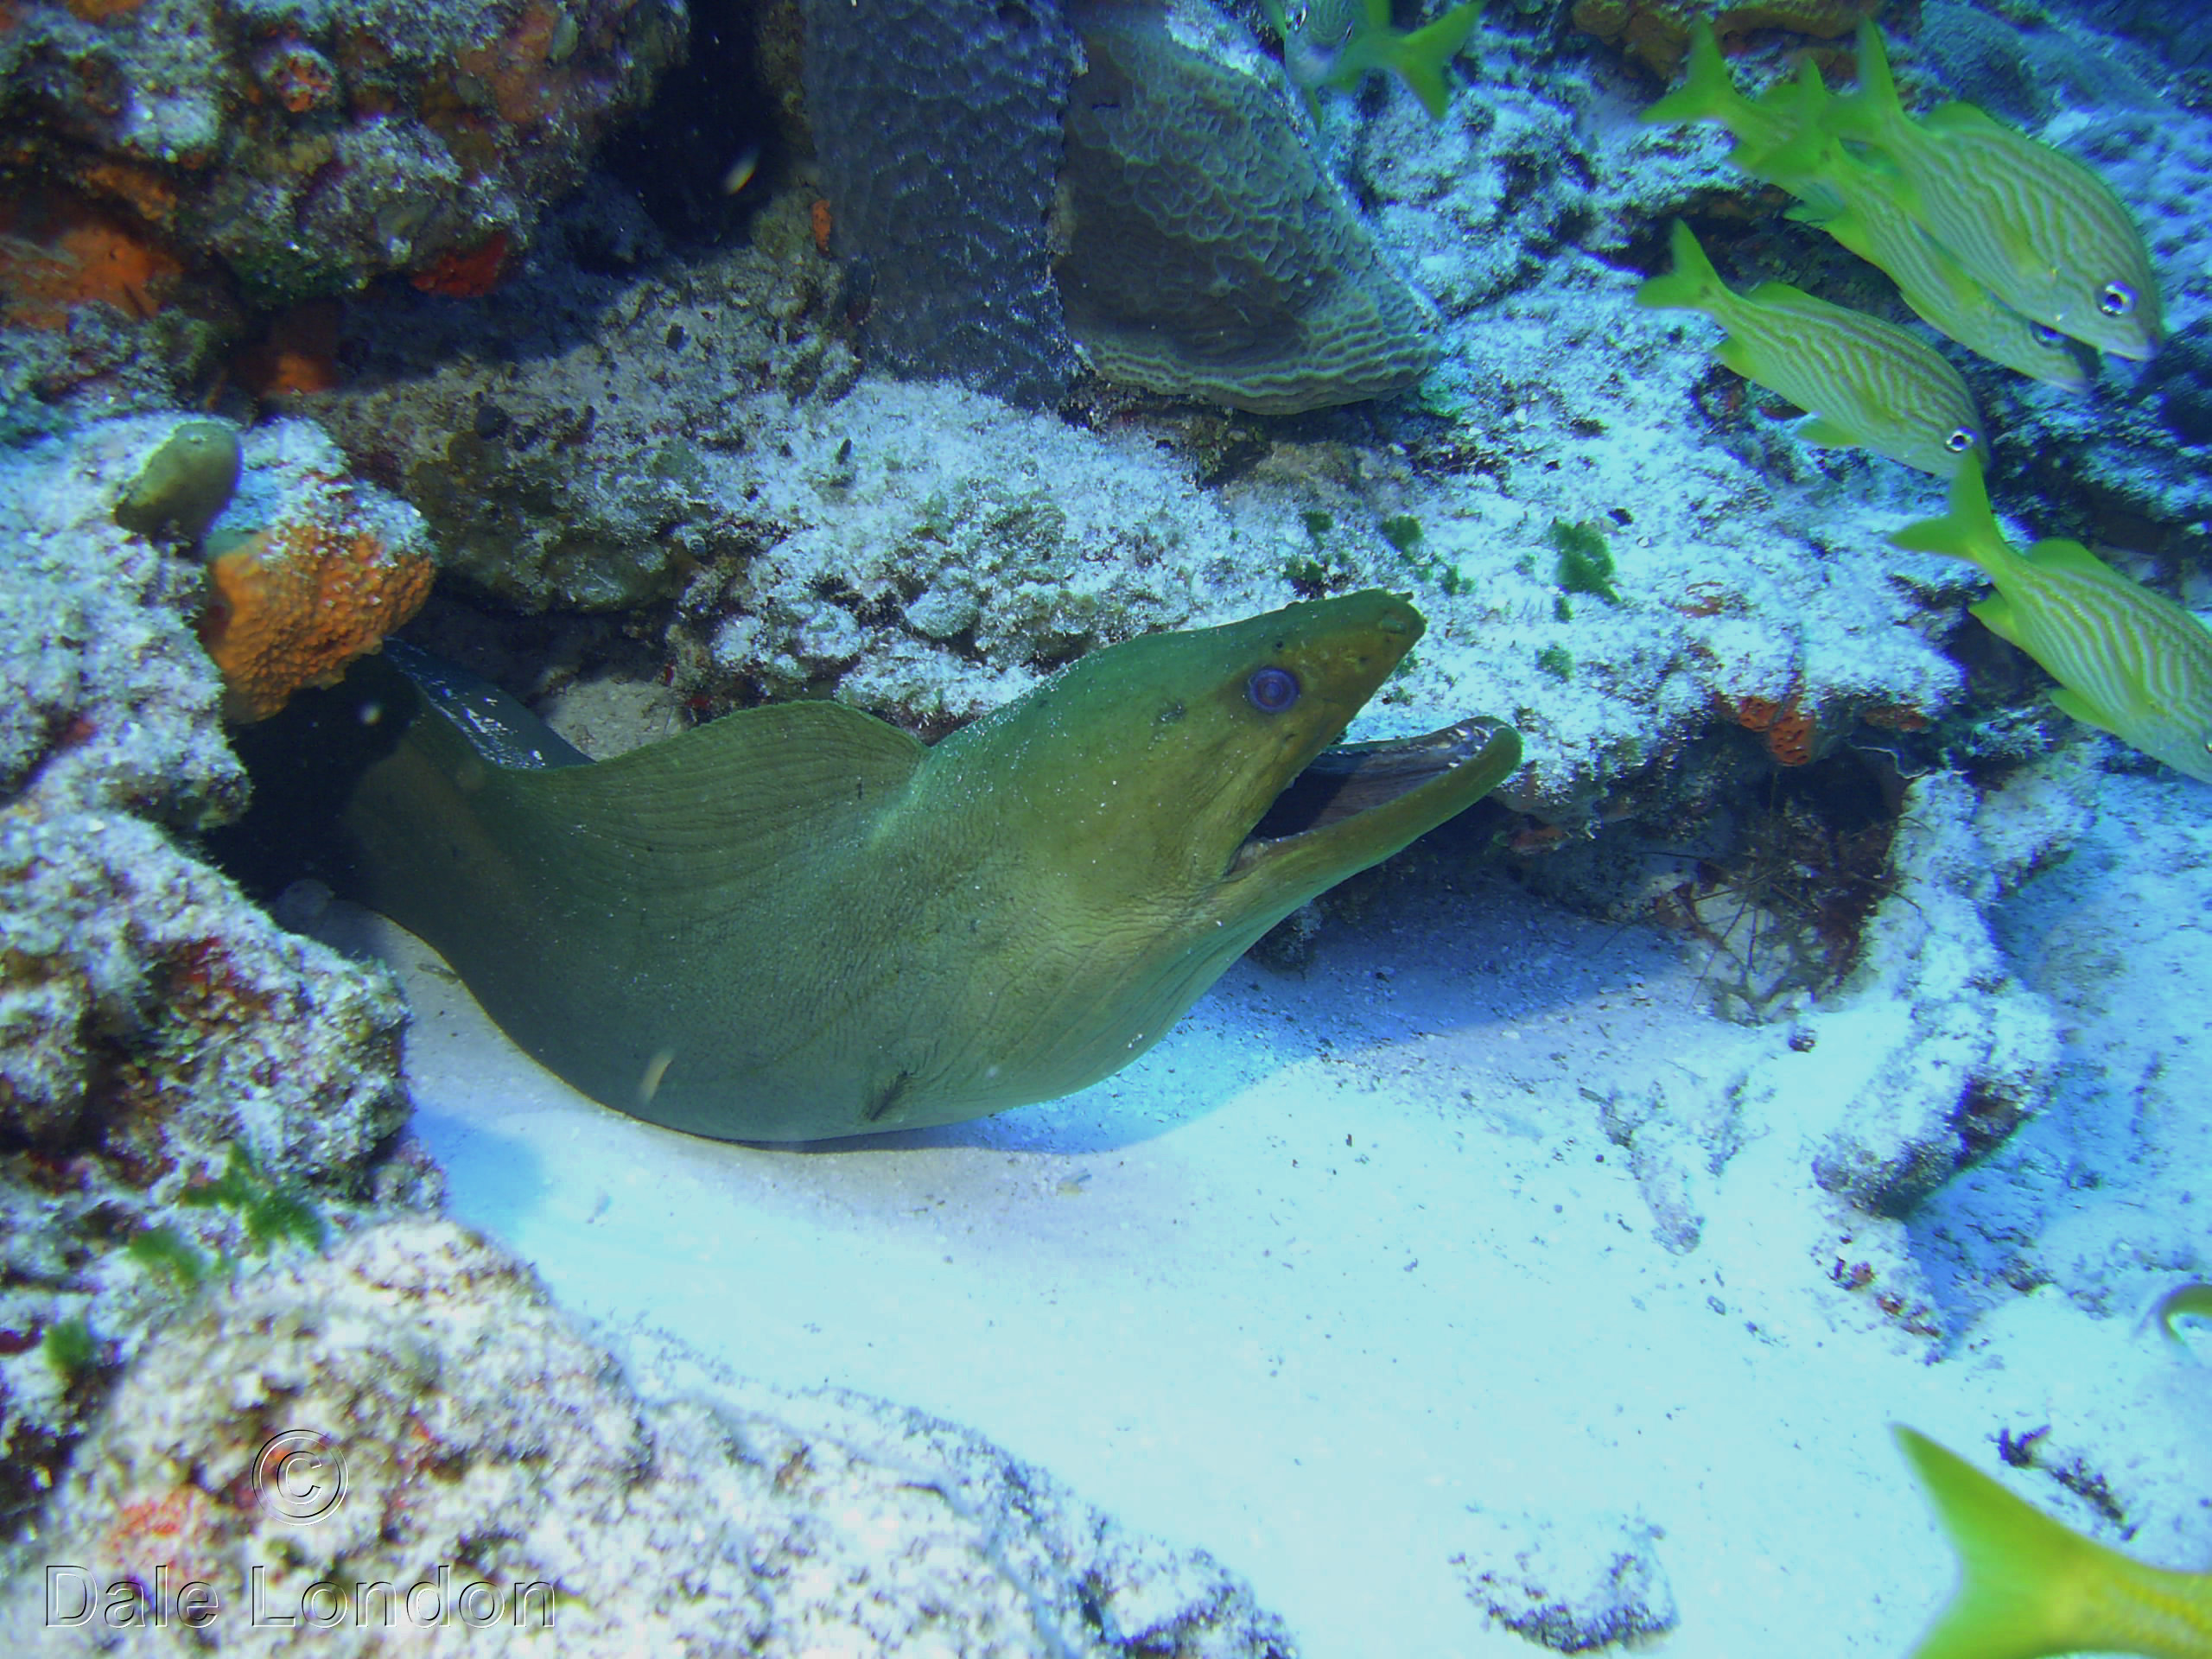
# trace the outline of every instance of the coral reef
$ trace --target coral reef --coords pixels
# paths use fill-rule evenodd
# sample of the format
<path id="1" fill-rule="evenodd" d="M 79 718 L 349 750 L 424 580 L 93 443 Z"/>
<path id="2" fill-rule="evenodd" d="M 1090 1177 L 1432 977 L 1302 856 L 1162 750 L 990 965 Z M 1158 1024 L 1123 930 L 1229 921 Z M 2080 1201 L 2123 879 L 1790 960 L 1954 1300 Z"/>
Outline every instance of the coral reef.
<path id="1" fill-rule="evenodd" d="M 397 1126 L 405 1106 L 396 1080 L 399 1006 L 387 982 L 273 925 L 222 878 L 181 852 L 152 827 L 120 814 L 69 813 L 46 818 L 18 807 L 0 823 L 0 862 L 17 900 L 5 921 L 8 1014 L 0 1022 L 0 1131 L 33 1146 L 98 1147 L 102 1156 L 152 1176 L 178 1167 L 188 1153 L 244 1141 L 264 1166 L 296 1176 L 323 1175 L 356 1165 Z"/>
<path id="2" fill-rule="evenodd" d="M 1746 724 L 1777 764 L 1800 765 L 1854 737 L 1862 712 L 1917 751 L 1963 683 L 1940 648 L 1967 582 L 1876 545 L 1928 504 L 1892 474 L 1807 453 L 1777 423 L 1672 347 L 1672 329 L 1625 306 L 1662 214 L 1702 199 L 1707 227 L 1762 211 L 1704 133 L 1650 133 L 1605 120 L 1585 67 L 1491 39 L 1479 99 L 1456 99 L 1440 128 L 1395 86 L 1349 142 L 1352 181 L 1381 235 L 1442 299 L 1441 359 L 1417 397 L 1306 431 L 1105 404 L 1077 411 L 1092 431 L 1034 423 L 948 389 L 854 391 L 845 335 L 867 276 L 821 259 L 801 192 L 788 192 L 753 220 L 753 246 L 635 274 L 652 233 L 604 183 L 466 320 L 427 299 L 387 295 L 353 307 L 340 353 L 357 378 L 302 401 L 340 436 L 356 469 L 405 492 L 436 524 L 453 569 L 479 591 L 521 605 L 613 610 L 676 599 L 676 613 L 628 620 L 695 713 L 770 696 L 833 692 L 931 731 L 1017 693 L 1034 673 L 1135 629 L 1207 620 L 1357 583 L 1411 584 L 1441 627 L 1395 691 L 1408 724 L 1469 700 L 1515 708 L 1533 741 L 1517 803 L 1567 824 L 1713 723 Z M 2113 451 L 2105 469 L 2146 508 L 2141 454 L 2108 406 L 2081 412 L 1968 367 L 2006 457 L 2065 418 Z M 1609 525 L 1623 605 L 1558 609 L 1541 527 L 1555 518 Z M 1705 232 L 1746 276 L 1850 271 L 1855 263 L 1807 231 Z M 2163 508 L 2199 486 L 2186 448 L 2169 442 Z M 1152 502 L 1094 512 L 1131 466 L 1150 474 Z M 1834 292 L 1897 313 L 1877 274 L 1861 267 Z M 1410 551 L 1378 531 L 1397 518 L 1426 533 Z M 2169 379 L 2164 404 L 2187 421 L 2186 380 Z M 900 420 L 939 434 L 920 444 L 895 430 Z"/>
<path id="3" fill-rule="evenodd" d="M 353 371 L 344 383 L 292 400 L 343 446 L 355 470 L 399 492 L 425 515 L 439 542 L 441 566 L 463 583 L 520 608 L 621 609 L 672 598 L 696 568 L 759 542 L 761 518 L 744 498 L 747 480 L 777 461 L 776 416 L 787 403 L 833 397 L 852 383 L 856 363 L 842 337 L 838 268 L 815 251 L 796 196 L 761 213 L 748 245 L 697 256 L 645 275 L 638 268 L 661 251 L 658 233 L 620 187 L 603 177 L 552 222 L 552 233 L 499 291 L 467 308 L 390 289 L 348 307 L 338 349 Z"/>
<path id="4" fill-rule="evenodd" d="M 2176 65 L 2201 67 L 2212 61 L 2212 19 L 2199 14 L 2182 12 L 2159 0 L 2075 0 L 2069 10 L 2090 28 L 2112 30 L 2146 43 L 2155 43 L 2160 52 Z"/>
<path id="5" fill-rule="evenodd" d="M 171 264 L 219 259 L 254 302 L 275 305 L 355 289 L 384 271 L 431 272 L 498 239 L 526 241 L 541 202 L 577 180 L 587 152 L 612 120 L 647 98 L 661 69 L 683 49 L 687 14 L 658 0 L 471 0 L 455 6 L 327 7 L 266 0 L 229 10 L 203 0 L 86 8 L 32 0 L 11 7 L 0 41 L 0 118 L 9 122 L 14 168 L 111 216 L 114 269 L 130 264 L 121 237 Z"/>
<path id="6" fill-rule="evenodd" d="M 177 257 L 117 215 L 82 203 L 35 196 L 26 200 L 0 202 L 0 317 L 9 328 L 52 332 L 65 329 L 78 307 L 98 304 L 130 316 L 147 316 L 162 306 L 182 271 Z"/>
<path id="7" fill-rule="evenodd" d="M 220 690 L 217 671 L 194 639 L 188 619 L 199 605 L 202 578 L 197 569 L 116 524 L 118 502 L 183 423 L 172 415 L 105 423 L 69 439 L 50 439 L 0 455 L 0 537 L 11 550 L 0 575 L 0 801 L 21 801 L 31 791 L 45 813 L 118 809 L 188 829 L 232 814 L 243 798 L 244 775 L 223 741 L 214 716 Z"/>
<path id="8" fill-rule="evenodd" d="M 1110 380 L 1260 412 L 1288 413 L 1382 396 L 1411 386 L 1433 359 L 1429 305 L 1390 265 L 1343 191 L 1307 144 L 1287 79 L 1243 29 L 1198 3 L 1148 9 L 1101 6 L 1078 10 L 1087 62 L 1068 100 L 1065 252 L 1057 266 L 1069 329 L 1093 367 Z"/>
<path id="9" fill-rule="evenodd" d="M 1708 20 L 1724 38 L 1755 30 L 1782 29 L 1827 41 L 1849 35 L 1861 20 L 1879 15 L 1886 0 L 1751 0 L 1745 4 L 1728 0 L 1575 0 L 1569 13 L 1575 27 L 1618 47 L 1662 80 L 1680 67 L 1694 22 Z"/>
<path id="10" fill-rule="evenodd" d="M 369 1196 L 368 1165 L 385 1150 L 407 1115 L 397 1047 L 404 1012 L 389 977 L 278 929 L 227 880 L 184 853 L 152 826 L 118 812 L 42 811 L 20 802 L 0 817 L 0 877 L 11 896 L 0 926 L 0 1234 L 5 1241 L 0 1354 L 0 1530 L 11 1530 L 51 1478 L 118 1365 L 139 1350 L 176 1294 L 163 1263 L 246 1248 L 237 1218 L 192 1203 L 192 1183 L 213 1179 L 240 1147 L 274 1179 L 349 1200 Z M 75 1331 L 78 1357 L 53 1344 Z"/>
<path id="11" fill-rule="evenodd" d="M 1893 804 L 1878 817 L 1848 804 L 1844 755 L 1821 762 L 1771 806 L 1749 813 L 1735 855 L 1638 841 L 1634 823 L 1544 860 L 1528 873 L 1538 887 L 1619 918 L 1669 921 L 1698 938 L 1708 954 L 1701 980 L 1719 1011 L 1741 1021 L 1785 1026 L 1789 1040 L 1711 1094 L 1654 1082 L 1610 1090 L 1598 1103 L 1600 1128 L 1625 1157 L 1662 1246 L 1679 1254 L 1696 1249 L 1726 1177 L 1741 1153 L 1786 1122 L 1803 1178 L 1841 1200 L 1837 1211 L 1867 1237 L 1913 1211 L 1945 1182 L 2006 1141 L 2050 1100 L 2059 1081 L 2059 1027 L 2052 1005 L 2018 980 L 1991 918 L 2001 893 L 2077 834 L 2095 773 L 2083 753 L 2104 740 L 2086 737 L 2019 770 L 1981 797 L 1955 772 L 1932 772 L 1900 786 Z M 1901 1233 L 1892 1239 L 1884 1273 L 1895 1284 L 1911 1281 Z M 1691 832 L 1713 835 L 1714 807 Z M 1700 812 L 1684 807 L 1678 830 Z"/>
<path id="12" fill-rule="evenodd" d="M 134 500 L 173 530 L 180 505 L 196 516 L 212 503 L 207 455 L 226 474 L 229 449 L 200 420 L 141 416 L 0 456 L 0 533 L 16 551 L 0 579 L 0 880 L 10 898 L 0 918 L 0 1238 L 6 1241 L 0 1325 L 0 1524 L 11 1529 L 57 1466 L 114 1372 L 173 1300 L 180 1264 L 240 1247 L 235 1219 L 190 1204 L 188 1191 L 244 1147 L 270 1179 L 341 1198 L 361 1198 L 406 1113 L 397 1053 L 404 1011 L 389 978 L 287 933 L 164 831 L 201 828 L 236 812 L 245 779 L 220 734 L 218 673 L 189 631 L 203 582 L 198 566 L 117 524 L 118 506 Z M 333 469 L 337 455 L 290 424 L 250 438 L 243 500 L 284 498 L 284 456 Z M 184 454 L 192 487 L 146 492 Z"/>
<path id="13" fill-rule="evenodd" d="M 783 438 L 794 460 L 758 475 L 752 510 L 776 531 L 756 553 L 702 569 L 686 593 L 670 641 L 678 690 L 724 701 L 836 685 L 843 697 L 940 729 L 1016 696 L 1046 670 L 1102 644 L 1202 615 L 1229 620 L 1222 592 L 1268 590 L 1230 577 L 1239 553 L 1236 525 L 1169 462 L 1140 442 L 1104 444 L 1043 416 L 1010 420 L 1003 410 L 951 388 L 868 381 L 837 404 L 798 410 Z"/>
<path id="14" fill-rule="evenodd" d="M 2026 27 L 1958 0 L 1927 0 L 1922 8 L 1919 44 L 1955 94 L 2005 119 L 2030 126 L 2048 122 L 2065 107 L 2112 111 L 2155 108 L 2162 101 L 2155 88 L 2156 66 L 2113 50 L 2111 42 L 2090 40 L 2056 19 L 2045 18 L 2040 27 Z"/>
<path id="15" fill-rule="evenodd" d="M 1955 774 L 1930 774 L 1910 785 L 1892 855 L 1897 890 L 1883 902 L 1868 923 L 1865 961 L 1844 989 L 1807 1022 L 1829 1065 L 1847 1064 L 1861 1077 L 1849 1116 L 1828 1134 L 1813 1164 L 1818 1183 L 1872 1214 L 1904 1216 L 1961 1168 L 2000 1144 L 2050 1096 L 2058 1061 L 2057 1024 L 2050 1007 L 2014 980 L 1984 912 L 1998 890 L 1991 857 L 1976 830 L 1974 791 Z M 1787 1085 L 1779 1075 L 1746 1079 L 1747 1091 Z"/>
<path id="16" fill-rule="evenodd" d="M 563 1654 L 742 1648 L 772 1659 L 926 1645 L 980 1656 L 1289 1657 L 1287 1633 L 1210 1558 L 1132 1537 L 1043 1475 L 950 1425 L 846 1393 L 790 1394 L 707 1376 L 675 1352 L 632 1355 L 633 1382 L 556 1311 L 520 1263 L 448 1222 L 396 1221 L 357 1233 L 334 1253 L 245 1276 L 184 1312 L 129 1374 L 46 1515 L 40 1554 L 77 1566 L 98 1609 L 110 1585 L 132 1580 L 148 1587 L 122 1621 L 147 1624 L 151 1587 L 204 1584 L 204 1624 L 230 1651 L 278 1651 L 297 1641 L 299 1620 L 327 1622 L 343 1651 L 370 1651 L 385 1597 L 414 1624 L 465 1624 L 498 1651 L 522 1650 L 554 1630 Z M 319 1428 L 316 1469 L 330 1482 L 308 1514 L 266 1481 L 270 1445 Z M 40 1651 L 27 1609 L 42 1600 L 35 1565 L 20 1565 L 4 1599 L 24 1625 L 8 1633 L 22 1651 Z M 295 1627 L 248 1620 L 254 1605 L 291 1611 Z M 348 1618 L 361 1594 L 371 1617 Z"/>

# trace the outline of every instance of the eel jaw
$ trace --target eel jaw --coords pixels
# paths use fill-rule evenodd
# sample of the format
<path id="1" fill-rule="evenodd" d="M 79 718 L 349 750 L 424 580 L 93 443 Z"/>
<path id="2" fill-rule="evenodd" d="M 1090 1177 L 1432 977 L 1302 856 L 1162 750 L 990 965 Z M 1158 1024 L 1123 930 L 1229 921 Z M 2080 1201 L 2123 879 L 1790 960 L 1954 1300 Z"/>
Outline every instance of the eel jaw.
<path id="1" fill-rule="evenodd" d="M 1288 782 L 1236 850 L 1227 873 L 1233 880 L 1274 861 L 1302 853 L 1323 853 L 1330 843 L 1342 842 L 1342 855 L 1356 857 L 1353 842 L 1380 847 L 1363 861 L 1372 862 L 1455 814 L 1503 781 L 1519 762 L 1519 735 L 1503 721 L 1486 717 L 1472 717 L 1427 734 L 1402 740 L 1343 745 L 1322 751 Z"/>

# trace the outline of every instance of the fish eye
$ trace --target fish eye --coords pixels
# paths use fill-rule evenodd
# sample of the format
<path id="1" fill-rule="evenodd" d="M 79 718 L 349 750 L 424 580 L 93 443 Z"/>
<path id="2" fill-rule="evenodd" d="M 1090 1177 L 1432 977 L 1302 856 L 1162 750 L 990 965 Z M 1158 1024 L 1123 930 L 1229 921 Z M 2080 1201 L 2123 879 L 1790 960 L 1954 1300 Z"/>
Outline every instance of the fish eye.
<path id="1" fill-rule="evenodd" d="M 1278 666 L 1268 665 L 1256 670 L 1248 680 L 1247 698 L 1255 709 L 1265 714 L 1279 714 L 1289 709 L 1298 699 L 1301 688 L 1297 677 L 1289 671 Z"/>
<path id="2" fill-rule="evenodd" d="M 2121 317 L 2133 314 L 2137 305 L 2136 291 L 2126 283 L 2115 281 L 2107 283 L 2099 296 L 2099 308 L 2102 314 L 2109 317 Z"/>
<path id="3" fill-rule="evenodd" d="M 1948 452 L 1955 454 L 1961 454 L 1979 446 L 1980 441 L 1979 434 L 1971 429 L 1960 427 L 1953 429 L 1944 440 L 1944 446 Z"/>

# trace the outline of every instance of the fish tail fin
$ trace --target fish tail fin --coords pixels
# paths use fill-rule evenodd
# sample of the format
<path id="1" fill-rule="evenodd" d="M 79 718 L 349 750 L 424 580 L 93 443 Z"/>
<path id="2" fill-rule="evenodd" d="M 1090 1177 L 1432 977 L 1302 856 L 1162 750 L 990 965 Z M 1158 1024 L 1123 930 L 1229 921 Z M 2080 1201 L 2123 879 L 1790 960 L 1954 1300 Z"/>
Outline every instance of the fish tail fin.
<path id="1" fill-rule="evenodd" d="M 1668 124 L 1709 119 L 1722 123 L 1740 141 L 1758 127 L 1758 106 L 1738 90 L 1721 54 L 1714 30 L 1708 20 L 1700 19 L 1693 25 L 1687 62 L 1688 73 L 1684 84 L 1645 109 L 1638 118 L 1643 124 Z"/>
<path id="2" fill-rule="evenodd" d="M 1825 181 L 1838 170 L 1840 143 L 1824 118 L 1834 102 L 1814 63 L 1808 59 L 1796 77 L 1778 86 L 1755 106 L 1773 139 L 1753 155 L 1736 157 L 1740 166 L 1798 194 L 1806 194 L 1808 183 L 1825 188 Z"/>
<path id="3" fill-rule="evenodd" d="M 1943 517 L 1910 523 L 1888 537 L 1892 545 L 1904 550 L 1933 552 L 1972 562 L 1993 575 L 2019 558 L 2003 537 L 1989 504 L 1980 457 L 1971 454 L 1964 456 L 1949 487 L 1947 512 Z"/>
<path id="4" fill-rule="evenodd" d="M 1839 136 L 1878 145 L 1909 120 L 1898 97 L 1880 29 L 1871 19 L 1861 22 L 1857 35 L 1859 89 L 1853 95 L 1830 100 L 1823 115 L 1826 124 Z"/>
<path id="5" fill-rule="evenodd" d="M 2146 1567 L 2097 1544 L 2029 1504 L 1993 1478 L 1932 1440 L 1900 1424 L 1893 1430 L 1960 1557 L 1961 1583 L 1951 1601 L 1912 1655 L 1912 1659 L 2031 1659 L 2079 1651 L 2181 1652 L 2178 1645 L 2137 1645 L 2153 1634 L 2172 1637 L 2204 1629 L 2184 1575 Z"/>
<path id="6" fill-rule="evenodd" d="M 1391 68 L 1421 102 L 1433 118 L 1441 118 L 1446 106 L 1449 91 L 1445 73 L 1473 31 L 1484 0 L 1466 0 L 1421 29 L 1389 39 L 1387 56 Z M 1384 29 L 1388 29 L 1386 6 Z"/>
<path id="7" fill-rule="evenodd" d="M 1715 300 L 1729 291 L 1685 221 L 1675 219 L 1670 241 L 1674 264 L 1672 271 L 1648 279 L 1637 290 L 1635 302 L 1646 308 L 1709 310 Z"/>

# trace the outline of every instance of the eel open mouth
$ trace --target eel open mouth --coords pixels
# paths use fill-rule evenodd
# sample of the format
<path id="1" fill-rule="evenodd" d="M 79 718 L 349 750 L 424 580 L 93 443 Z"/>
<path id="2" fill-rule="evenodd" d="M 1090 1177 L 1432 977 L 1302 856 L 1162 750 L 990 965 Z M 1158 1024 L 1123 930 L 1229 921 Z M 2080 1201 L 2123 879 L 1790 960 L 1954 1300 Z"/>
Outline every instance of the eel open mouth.
<path id="1" fill-rule="evenodd" d="M 1502 721 L 1471 718 L 1428 734 L 1404 739 L 1340 745 L 1321 752 L 1288 782 L 1239 847 L 1232 868 L 1243 868 L 1272 845 L 1338 823 L 1396 800 L 1449 773 L 1485 752 L 1505 727 Z"/>

